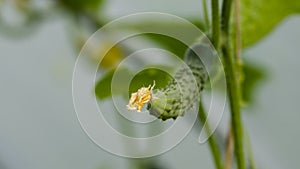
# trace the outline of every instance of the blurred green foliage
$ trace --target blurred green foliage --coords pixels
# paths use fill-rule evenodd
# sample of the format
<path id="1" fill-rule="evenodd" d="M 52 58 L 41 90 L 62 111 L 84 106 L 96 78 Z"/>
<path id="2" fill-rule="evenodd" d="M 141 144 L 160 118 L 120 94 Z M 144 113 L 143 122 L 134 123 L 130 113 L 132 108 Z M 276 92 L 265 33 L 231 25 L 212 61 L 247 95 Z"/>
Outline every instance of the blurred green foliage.
<path id="1" fill-rule="evenodd" d="M 278 23 L 282 21 L 286 17 L 295 13 L 300 14 L 300 0 L 288 0 L 284 1 L 280 0 L 271 0 L 267 1 L 255 0 L 241 0 L 241 10 L 242 42 L 244 47 L 249 46 L 255 43 L 261 39 L 265 36 L 276 27 Z"/>
<path id="2" fill-rule="evenodd" d="M 148 33 L 144 35 L 148 36 L 147 37 L 166 48 L 177 56 L 181 58 L 183 58 L 186 50 L 188 47 L 188 46 L 179 40 L 165 35 L 159 34 Z M 191 41 L 194 41 L 197 37 L 198 36 L 197 32 L 191 32 L 187 29 L 189 29 L 189 26 L 183 24 L 181 25 L 176 25 L 171 22 L 170 23 L 163 25 L 164 26 L 160 25 L 158 26 L 162 28 L 160 29 L 169 30 L 179 28 L 180 31 L 181 29 L 181 32 L 185 32 L 186 36 L 191 38 Z M 195 21 L 189 21 L 193 24 L 200 29 L 200 30 L 205 31 L 204 25 L 202 21 L 197 21 L 193 20 Z M 151 26 L 151 23 L 144 23 L 144 25 L 141 25 L 140 28 Z"/>
<path id="3" fill-rule="evenodd" d="M 166 48 L 169 52 L 171 52 L 182 59 L 187 48 L 187 46 L 180 41 L 171 37 L 164 35 L 158 34 L 154 34 L 148 33 L 150 34 L 146 34 L 147 37 Z"/>
<path id="4" fill-rule="evenodd" d="M 113 76 L 115 72 L 115 69 L 113 69 L 103 76 L 96 84 L 95 89 L 95 93 L 97 97 L 97 98 L 102 99 L 109 97 L 112 95 L 111 90 L 111 84 Z M 127 78 L 129 78 L 132 74 L 128 69 L 124 68 L 120 68 L 119 70 L 121 74 L 121 79 L 118 79 L 120 84 L 118 90 L 113 92 L 120 94 L 124 93 L 122 92 L 127 90 L 126 89 L 124 85 L 121 85 L 125 83 Z"/>
<path id="5" fill-rule="evenodd" d="M 129 87 L 129 94 L 130 94 L 137 91 L 137 90 L 143 86 L 146 87 L 153 84 L 155 80 L 155 88 L 161 88 L 165 87 L 172 78 L 169 74 L 161 70 L 154 68 L 146 68 L 135 75 L 131 82 L 130 86 Z M 159 67 L 161 67 L 160 65 Z M 169 69 L 171 69 L 170 67 Z"/>
<path id="6" fill-rule="evenodd" d="M 103 0 L 59 0 L 61 4 L 69 9 L 73 10 L 74 11 L 80 11 L 86 9 L 96 9 L 102 5 L 103 4 Z"/>
<path id="7" fill-rule="evenodd" d="M 244 104 L 248 104 L 250 105 L 255 103 L 255 93 L 259 83 L 264 79 L 266 78 L 265 69 L 264 69 L 261 67 L 248 61 L 245 61 L 243 64 L 242 90 L 242 97 Z"/>
<path id="8" fill-rule="evenodd" d="M 129 98 L 131 94 L 131 93 L 135 92 L 140 88 L 144 86 L 145 87 L 151 85 L 155 82 L 155 88 L 162 88 L 166 86 L 167 84 L 172 78 L 169 74 L 161 70 L 154 68 L 146 68 L 136 74 L 128 69 L 124 68 L 119 68 L 118 73 L 121 73 L 117 76 L 122 78 L 118 78 L 119 87 L 114 92 L 114 94 L 118 94 L 123 95 L 128 93 Z M 112 95 L 111 90 L 111 84 L 115 71 L 115 69 L 114 69 L 110 71 L 102 78 L 96 83 L 95 92 L 96 95 L 98 99 L 104 99 L 111 96 Z M 133 76 L 134 74 L 134 76 L 130 83 L 129 90 L 128 92 L 128 89 L 124 84 L 129 78 Z M 163 67 L 160 65 L 155 65 L 155 67 Z M 172 69 L 167 67 L 163 66 L 167 69 Z"/>

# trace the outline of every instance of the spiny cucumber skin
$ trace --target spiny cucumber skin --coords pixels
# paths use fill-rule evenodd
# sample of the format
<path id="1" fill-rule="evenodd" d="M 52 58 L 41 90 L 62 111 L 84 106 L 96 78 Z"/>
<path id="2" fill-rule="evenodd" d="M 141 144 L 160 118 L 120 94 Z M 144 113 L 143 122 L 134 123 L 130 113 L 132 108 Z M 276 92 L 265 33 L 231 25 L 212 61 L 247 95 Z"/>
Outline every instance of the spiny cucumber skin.
<path id="1" fill-rule="evenodd" d="M 183 67 L 178 70 L 175 74 L 174 79 L 170 81 L 166 87 L 162 89 L 158 89 L 154 90 L 152 94 L 152 98 L 148 105 L 147 109 L 149 110 L 150 114 L 155 116 L 159 119 L 166 120 L 172 118 L 175 120 L 178 116 L 182 116 L 190 109 L 194 106 L 194 103 L 198 103 L 199 99 L 200 99 L 199 94 L 204 88 L 204 84 L 207 78 L 207 75 L 203 65 L 198 57 L 198 60 L 191 61 L 186 61 L 188 66 Z"/>

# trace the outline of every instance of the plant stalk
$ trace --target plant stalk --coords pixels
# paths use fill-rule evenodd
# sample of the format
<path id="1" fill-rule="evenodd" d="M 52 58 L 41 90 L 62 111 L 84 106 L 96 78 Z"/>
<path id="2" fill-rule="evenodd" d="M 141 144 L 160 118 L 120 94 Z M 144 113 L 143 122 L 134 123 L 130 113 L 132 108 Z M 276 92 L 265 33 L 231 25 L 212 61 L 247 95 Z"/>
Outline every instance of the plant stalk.
<path id="1" fill-rule="evenodd" d="M 241 24 L 240 17 L 240 0 L 234 0 L 234 10 L 235 26 L 235 59 L 238 67 L 240 67 L 241 61 L 242 44 L 241 33 L 241 27 L 240 22 Z"/>
<path id="2" fill-rule="evenodd" d="M 240 111 L 240 98 L 239 93 L 238 84 L 235 73 L 236 71 L 235 65 L 231 56 L 230 49 L 229 45 L 223 45 L 222 48 L 224 59 L 224 63 L 226 79 L 228 93 L 229 97 L 229 101 L 231 112 L 231 124 L 233 132 L 234 138 L 234 143 L 235 157 L 236 155 L 238 169 L 245 169 L 244 153 L 243 146 L 243 138 L 242 125 Z"/>
<path id="3" fill-rule="evenodd" d="M 218 144 L 217 143 L 214 136 L 212 135 L 211 135 L 208 140 L 209 146 L 211 150 L 212 155 L 214 160 L 215 168 L 218 169 L 222 169 L 222 164 L 221 155 Z M 199 105 L 198 116 L 203 126 L 204 126 L 205 122 L 206 122 L 207 118 L 202 102 L 200 100 Z M 210 133 L 210 129 L 207 125 L 206 129 L 206 133 Z"/>
<path id="4" fill-rule="evenodd" d="M 227 144 L 225 156 L 225 160 L 224 169 L 230 169 L 232 168 L 232 164 L 233 150 L 233 143 L 234 145 L 233 140 L 232 131 L 230 127 L 228 134 L 227 140 Z"/>
<path id="5" fill-rule="evenodd" d="M 224 63 L 226 79 L 228 93 L 231 115 L 231 126 L 233 133 L 234 143 L 234 147 L 235 155 L 237 163 L 237 169 L 245 169 L 245 163 L 243 143 L 243 133 L 241 116 L 240 97 L 240 86 L 238 81 L 236 71 L 237 73 L 235 61 L 231 52 L 231 45 L 230 47 L 231 41 L 229 32 L 230 18 L 231 12 L 232 0 L 224 0 L 222 8 L 222 32 L 224 39 L 222 46 L 223 59 Z"/>
<path id="6" fill-rule="evenodd" d="M 212 43 L 216 49 L 217 51 L 219 48 L 220 31 L 220 22 L 219 5 L 219 1 L 217 0 L 211 0 L 212 14 Z"/>
<path id="7" fill-rule="evenodd" d="M 209 29 L 210 25 L 208 14 L 207 5 L 207 0 L 202 0 L 203 9 L 203 13 L 205 22 L 206 27 L 205 25 L 206 31 Z"/>

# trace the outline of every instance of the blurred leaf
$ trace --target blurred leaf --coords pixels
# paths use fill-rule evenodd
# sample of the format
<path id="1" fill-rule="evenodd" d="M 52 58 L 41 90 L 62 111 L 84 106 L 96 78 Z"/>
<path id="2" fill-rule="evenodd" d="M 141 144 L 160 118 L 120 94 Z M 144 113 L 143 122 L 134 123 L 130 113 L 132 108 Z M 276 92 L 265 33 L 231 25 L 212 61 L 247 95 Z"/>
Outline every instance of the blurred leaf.
<path id="1" fill-rule="evenodd" d="M 121 68 L 117 71 L 120 71 L 120 77 L 122 77 L 122 79 L 118 79 L 118 83 L 120 84 L 118 88 L 114 93 L 119 94 L 126 94 L 127 90 L 128 92 L 128 96 L 132 95 L 130 94 L 134 92 L 135 92 L 140 88 L 144 86 L 152 85 L 155 80 L 155 84 L 156 82 L 155 88 L 160 88 L 165 87 L 170 80 L 171 80 L 171 76 L 165 72 L 158 69 L 152 68 L 147 68 L 141 71 L 134 76 L 131 82 L 129 88 L 129 92 L 127 86 L 123 85 L 134 73 L 129 70 L 125 68 Z M 104 99 L 111 96 L 111 84 L 113 76 L 115 72 L 115 69 L 114 69 L 110 71 L 99 80 L 96 85 L 95 89 L 95 93 L 98 99 Z M 163 67 L 160 65 L 155 65 L 155 67 Z"/>
<path id="2" fill-rule="evenodd" d="M 98 59 L 95 59 L 99 61 L 99 56 L 102 56 L 103 53 L 107 52 L 102 60 L 100 64 L 101 67 L 106 68 L 110 68 L 114 67 L 121 61 L 122 57 L 122 52 L 120 47 L 116 45 L 114 45 L 108 52 L 107 49 L 111 46 L 107 44 L 106 47 L 104 44 L 103 46 L 99 53 L 101 53 L 96 56 L 97 57 L 98 55 Z"/>
<path id="3" fill-rule="evenodd" d="M 174 38 L 159 34 L 146 34 L 149 38 L 155 41 L 159 44 L 165 47 L 171 52 L 175 54 L 177 56 L 181 58 L 184 58 L 184 55 L 188 47 L 183 43 L 179 40 Z M 170 26 L 168 28 L 167 26 L 163 29 L 177 29 L 181 32 L 185 32 L 186 36 L 190 38 L 190 41 L 195 41 L 198 35 L 197 32 L 192 32 L 188 31 L 189 27 L 190 26 L 180 25 L 175 25 L 171 23 L 170 24 L 166 24 Z M 189 21 L 201 30 L 204 30 L 204 25 L 202 22 L 198 21 Z"/>
<path id="4" fill-rule="evenodd" d="M 161 163 L 159 160 L 151 158 L 150 159 L 148 158 L 143 158 L 139 159 L 134 159 L 132 160 L 134 165 L 136 166 L 133 168 L 144 169 L 167 169 L 166 165 Z"/>
<path id="5" fill-rule="evenodd" d="M 146 36 L 157 43 L 163 46 L 170 52 L 171 52 L 180 58 L 183 58 L 185 52 L 188 47 L 180 41 L 171 37 L 159 34 L 153 34 L 149 33 L 144 35 Z"/>
<path id="6" fill-rule="evenodd" d="M 161 70 L 153 68 L 147 68 L 136 74 L 132 80 L 129 89 L 129 94 L 130 94 L 137 91 L 137 90 L 143 86 L 145 86 L 145 87 L 153 84 L 155 80 L 155 88 L 161 88 L 165 87 L 172 78 L 169 74 Z M 160 66 L 159 66 L 160 68 L 162 67 Z"/>
<path id="7" fill-rule="evenodd" d="M 254 102 L 255 98 L 255 90 L 260 82 L 266 77 L 265 73 L 263 68 L 259 67 L 258 66 L 248 62 L 245 62 L 243 65 L 243 77 L 242 88 L 242 92 L 243 102 L 247 104 L 250 104 Z"/>
<path id="8" fill-rule="evenodd" d="M 190 25 L 185 24 L 181 23 L 180 24 L 172 22 L 173 21 L 168 22 L 154 21 L 145 21 L 135 24 L 129 24 L 123 26 L 126 28 L 139 30 L 145 32 L 150 32 L 155 30 L 159 32 L 171 32 L 175 34 L 182 35 L 184 36 L 184 39 L 192 43 L 193 42 L 197 39 L 199 35 L 198 31 L 195 32 L 195 29 L 192 29 Z M 184 43 L 177 39 L 161 34 L 145 33 L 143 35 L 149 38 L 158 44 L 164 47 L 169 51 L 173 53 L 177 56 L 181 58 L 183 58 L 187 47 Z M 193 24 L 198 28 L 203 31 L 204 30 L 204 26 L 203 22 L 199 21 L 189 21 Z"/>
<path id="9" fill-rule="evenodd" d="M 241 3 L 241 24 L 242 28 L 243 46 L 248 46 L 253 44 L 258 41 L 265 36 L 276 27 L 277 24 L 281 21 L 287 16 L 291 14 L 300 12 L 300 0 L 288 0 L 284 1 L 280 0 L 271 0 L 267 1 L 255 0 L 242 0 Z"/>
<path id="10" fill-rule="evenodd" d="M 88 46 L 89 55 L 88 55 L 92 62 L 98 64 L 100 61 L 100 68 L 103 68 L 109 70 L 116 67 L 118 64 L 122 59 L 124 54 L 119 44 L 115 45 L 114 45 L 110 42 L 108 40 L 102 42 L 101 45 Z M 78 47 L 80 50 L 84 43 L 83 44 L 83 40 L 80 45 L 78 42 Z"/>
<path id="11" fill-rule="evenodd" d="M 99 7 L 100 7 L 103 2 L 103 0 L 60 0 L 61 3 L 66 7 L 70 9 L 75 11 L 79 11 L 83 9 L 95 9 Z"/>
<path id="12" fill-rule="evenodd" d="M 110 71 L 99 80 L 96 85 L 95 89 L 95 93 L 97 97 L 97 98 L 102 99 L 106 98 L 111 96 L 111 86 L 112 78 L 115 72 L 115 69 L 114 69 Z M 126 87 L 122 85 L 122 81 L 125 81 L 127 77 L 128 78 L 130 77 L 131 73 L 128 69 L 124 68 L 120 68 L 120 70 L 119 70 L 121 74 L 122 79 L 118 79 L 120 83 L 120 88 L 119 86 L 118 91 L 113 91 L 118 94 L 122 94 L 122 91 L 127 90 L 123 88 Z"/>

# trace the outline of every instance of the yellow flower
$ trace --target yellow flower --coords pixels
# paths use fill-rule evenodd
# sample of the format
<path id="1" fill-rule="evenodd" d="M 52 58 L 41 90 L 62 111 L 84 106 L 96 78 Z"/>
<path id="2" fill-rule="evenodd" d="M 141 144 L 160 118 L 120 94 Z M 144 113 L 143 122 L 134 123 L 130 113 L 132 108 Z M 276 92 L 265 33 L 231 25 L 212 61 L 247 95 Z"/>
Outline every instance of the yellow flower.
<path id="1" fill-rule="evenodd" d="M 136 92 L 131 94 L 131 99 L 130 97 L 129 104 L 127 105 L 127 109 L 130 110 L 138 110 L 136 111 L 140 112 L 144 105 L 150 101 L 152 97 L 152 89 L 153 89 L 155 85 L 155 81 L 154 84 L 152 86 L 150 85 L 147 87 L 143 87 L 137 90 L 139 91 Z"/>

